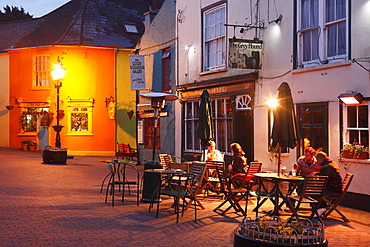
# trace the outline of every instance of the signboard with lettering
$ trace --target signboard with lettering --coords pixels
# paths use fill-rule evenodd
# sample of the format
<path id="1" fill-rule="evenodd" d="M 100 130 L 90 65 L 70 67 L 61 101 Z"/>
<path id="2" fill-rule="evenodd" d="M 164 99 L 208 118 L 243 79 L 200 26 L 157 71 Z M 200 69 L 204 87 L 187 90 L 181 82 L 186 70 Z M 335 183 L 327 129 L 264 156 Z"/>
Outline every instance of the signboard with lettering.
<path id="1" fill-rule="evenodd" d="M 131 86 L 131 90 L 144 90 L 146 89 L 145 80 L 145 70 L 144 59 L 144 55 L 130 55 L 130 66 Z"/>
<path id="2" fill-rule="evenodd" d="M 251 40 L 233 39 L 229 39 L 229 68 L 250 69 L 260 69 L 262 64 L 262 53 L 263 41 L 259 40 Z"/>

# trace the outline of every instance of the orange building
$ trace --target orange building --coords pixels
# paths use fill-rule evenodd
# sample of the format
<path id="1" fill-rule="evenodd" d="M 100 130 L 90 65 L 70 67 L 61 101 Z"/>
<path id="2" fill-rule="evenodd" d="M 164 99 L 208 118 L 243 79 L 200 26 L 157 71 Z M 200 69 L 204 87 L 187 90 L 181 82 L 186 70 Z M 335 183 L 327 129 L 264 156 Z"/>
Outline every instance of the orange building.
<path id="1" fill-rule="evenodd" d="M 68 148 L 68 153 L 72 155 L 114 155 L 116 150 L 116 141 L 125 142 L 136 147 L 136 126 L 135 115 L 132 120 L 125 116 L 113 116 L 131 111 L 132 103 L 136 98 L 135 91 L 130 91 L 129 62 L 129 57 L 137 42 L 144 30 L 143 15 L 148 9 L 152 2 L 148 0 L 141 1 L 135 5 L 109 0 L 105 0 L 106 5 L 97 0 L 81 1 L 71 1 L 52 12 L 40 18 L 0 24 L 0 51 L 7 54 L 9 66 L 9 99 L 15 99 L 15 108 L 9 112 L 9 148 L 20 148 L 22 140 L 34 140 L 42 150 L 49 145 L 55 147 L 56 133 L 52 127 L 57 124 L 57 116 L 59 115 L 59 124 L 64 126 L 61 131 L 61 147 Z M 66 72 L 59 92 L 59 114 L 57 112 L 57 89 L 50 73 L 59 58 Z"/>

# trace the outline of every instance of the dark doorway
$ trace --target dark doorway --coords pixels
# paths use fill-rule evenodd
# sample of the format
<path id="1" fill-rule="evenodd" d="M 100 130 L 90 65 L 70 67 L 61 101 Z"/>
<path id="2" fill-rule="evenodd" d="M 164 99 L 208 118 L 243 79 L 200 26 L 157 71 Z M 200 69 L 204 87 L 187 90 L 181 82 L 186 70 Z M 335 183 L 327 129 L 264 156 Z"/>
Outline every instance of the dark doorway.
<path id="1" fill-rule="evenodd" d="M 254 160 L 253 139 L 253 112 L 252 110 L 249 110 L 245 111 L 236 111 L 234 121 L 234 132 L 235 142 L 238 142 L 242 147 L 245 153 L 248 160 L 248 163 Z"/>
<path id="2" fill-rule="evenodd" d="M 311 103 L 297 104 L 297 108 L 298 122 L 301 136 L 302 140 L 299 145 L 300 154 L 298 155 L 303 155 L 304 145 L 303 139 L 306 138 L 310 141 L 310 146 L 316 149 L 321 148 L 324 152 L 329 153 L 328 146 L 328 105 L 327 101 L 322 103 Z"/>

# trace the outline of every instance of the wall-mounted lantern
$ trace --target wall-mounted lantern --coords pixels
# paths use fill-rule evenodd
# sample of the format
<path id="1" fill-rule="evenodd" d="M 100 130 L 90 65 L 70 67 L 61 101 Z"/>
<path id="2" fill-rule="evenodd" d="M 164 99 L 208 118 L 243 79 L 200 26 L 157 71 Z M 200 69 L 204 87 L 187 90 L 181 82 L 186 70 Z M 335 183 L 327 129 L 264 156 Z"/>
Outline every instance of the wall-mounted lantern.
<path id="1" fill-rule="evenodd" d="M 108 97 L 110 98 L 106 98 L 106 102 L 105 100 L 106 105 L 109 118 L 110 119 L 115 119 L 116 111 L 116 102 L 113 96 Z"/>
<path id="2" fill-rule="evenodd" d="M 338 96 L 338 97 L 344 104 L 349 105 L 356 104 L 360 104 L 363 100 L 364 99 L 363 94 L 352 91 L 348 91 L 345 93 L 343 93 Z"/>

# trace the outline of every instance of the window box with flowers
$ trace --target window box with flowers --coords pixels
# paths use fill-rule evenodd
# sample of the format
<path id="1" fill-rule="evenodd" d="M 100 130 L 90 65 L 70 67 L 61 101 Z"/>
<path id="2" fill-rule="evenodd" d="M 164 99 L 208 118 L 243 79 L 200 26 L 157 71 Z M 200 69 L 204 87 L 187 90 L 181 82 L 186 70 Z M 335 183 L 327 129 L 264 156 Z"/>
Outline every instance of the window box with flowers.
<path id="1" fill-rule="evenodd" d="M 359 144 L 345 144 L 341 152 L 341 158 L 356 159 L 369 159 L 369 148 Z"/>

